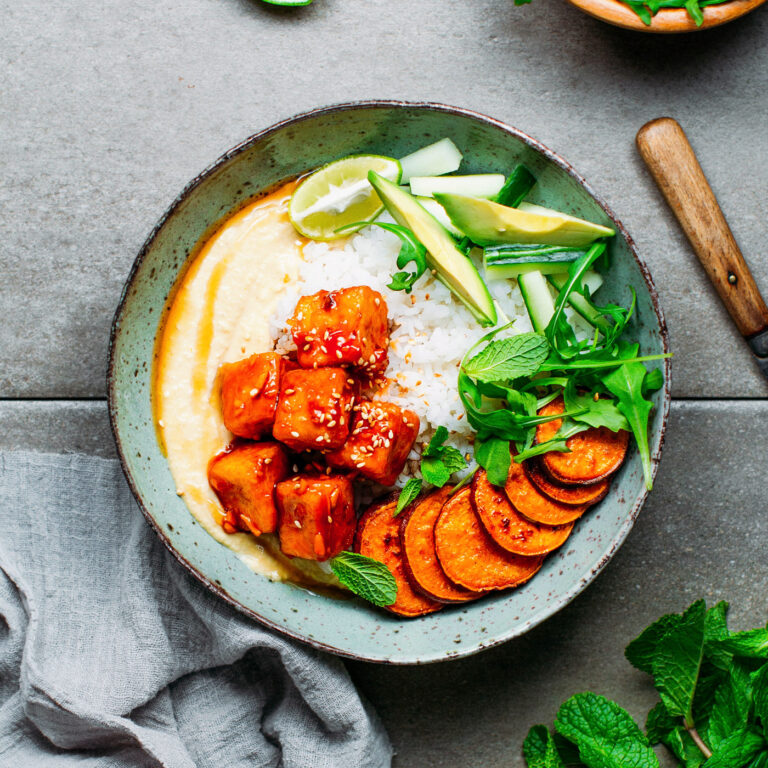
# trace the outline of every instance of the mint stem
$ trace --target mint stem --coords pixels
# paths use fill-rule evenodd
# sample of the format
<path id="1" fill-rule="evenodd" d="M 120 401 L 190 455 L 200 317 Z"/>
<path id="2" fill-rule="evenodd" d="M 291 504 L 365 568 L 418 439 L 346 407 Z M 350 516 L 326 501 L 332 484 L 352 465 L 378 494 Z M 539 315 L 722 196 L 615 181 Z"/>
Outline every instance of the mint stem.
<path id="1" fill-rule="evenodd" d="M 686 725 L 686 729 L 694 742 L 704 756 L 708 759 L 712 756 L 712 751 L 707 746 L 702 739 L 695 727 L 692 724 L 690 727 Z"/>

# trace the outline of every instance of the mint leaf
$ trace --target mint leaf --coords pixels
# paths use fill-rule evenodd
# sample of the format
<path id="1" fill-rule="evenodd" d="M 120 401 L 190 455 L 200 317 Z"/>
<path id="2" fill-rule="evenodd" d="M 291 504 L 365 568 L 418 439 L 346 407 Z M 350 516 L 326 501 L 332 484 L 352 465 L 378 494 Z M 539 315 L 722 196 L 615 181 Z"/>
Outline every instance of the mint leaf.
<path id="1" fill-rule="evenodd" d="M 719 641 L 729 637 L 727 622 L 728 602 L 721 601 L 707 611 L 705 623 L 705 655 L 715 666 L 723 670 L 728 669 L 733 655 L 720 645 Z"/>
<path id="2" fill-rule="evenodd" d="M 762 752 L 749 764 L 748 768 L 768 768 L 768 752 Z"/>
<path id="3" fill-rule="evenodd" d="M 536 725 L 531 728 L 523 743 L 523 752 L 528 768 L 566 768 L 559 755 L 551 733 L 545 725 Z"/>
<path id="4" fill-rule="evenodd" d="M 602 381 L 605 386 L 618 400 L 617 408 L 626 418 L 634 435 L 642 461 L 646 486 L 650 491 L 652 487 L 652 473 L 648 432 L 648 426 L 649 416 L 653 406 L 652 402 L 646 399 L 643 394 L 643 384 L 646 374 L 646 369 L 641 363 L 634 362 L 623 364 L 603 377 Z"/>
<path id="5" fill-rule="evenodd" d="M 759 628 L 751 630 L 732 634 L 731 636 L 716 643 L 716 647 L 729 652 L 736 656 L 747 658 L 762 659 L 768 659 L 768 629 L 764 628 Z"/>
<path id="6" fill-rule="evenodd" d="M 676 719 L 670 716 L 663 702 L 658 702 L 656 706 L 649 712 L 646 721 L 645 729 L 647 738 L 650 744 L 656 744 L 664 741 L 678 725 Z"/>
<path id="7" fill-rule="evenodd" d="M 757 732 L 749 728 L 743 728 L 733 733 L 721 743 L 718 748 L 704 764 L 705 768 L 744 768 L 767 746 L 764 738 Z"/>
<path id="8" fill-rule="evenodd" d="M 699 768 L 704 765 L 707 758 L 695 743 L 688 732 L 682 726 L 678 726 L 668 735 L 662 741 L 686 768 Z"/>
<path id="9" fill-rule="evenodd" d="M 397 597 L 397 584 L 394 577 L 385 564 L 363 555 L 347 551 L 343 551 L 330 561 L 331 569 L 341 583 L 357 595 L 377 606 L 385 606 L 392 605 Z"/>
<path id="10" fill-rule="evenodd" d="M 445 465 L 439 458 L 433 457 L 423 457 L 421 464 L 421 470 L 422 476 L 425 481 L 438 488 L 442 487 L 450 480 L 451 472 L 449 472 Z"/>
<path id="11" fill-rule="evenodd" d="M 485 469 L 489 482 L 497 486 L 505 485 L 511 462 L 510 441 L 495 437 L 491 437 L 482 440 L 478 438 L 475 443 L 475 458 L 478 464 Z"/>
<path id="12" fill-rule="evenodd" d="M 659 768 L 659 763 L 645 736 L 627 712 L 615 703 L 599 695 L 588 692 L 575 695 L 566 701 L 559 710 L 555 722 L 556 730 L 578 746 L 581 759 L 591 768 Z"/>
<path id="13" fill-rule="evenodd" d="M 400 493 L 393 516 L 394 518 L 401 513 L 420 493 L 422 485 L 422 480 L 417 478 L 411 477 L 405 484 Z"/>
<path id="14" fill-rule="evenodd" d="M 545 337 L 541 334 L 531 332 L 504 339 L 494 340 L 489 343 L 463 366 L 465 372 L 477 381 L 488 382 L 511 380 L 523 376 L 529 376 L 537 372 L 549 353 L 549 345 Z"/>
<path id="15" fill-rule="evenodd" d="M 466 460 L 459 450 L 451 446 L 445 446 L 441 452 L 440 459 L 450 474 L 452 474 L 463 469 L 468 465 Z"/>
<path id="16" fill-rule="evenodd" d="M 645 629 L 636 639 L 629 643 L 625 650 L 625 655 L 628 661 L 638 669 L 649 674 L 653 674 L 653 661 L 659 641 L 670 629 L 677 626 L 682 618 L 679 614 L 667 614 L 662 616 L 655 622 Z"/>
<path id="17" fill-rule="evenodd" d="M 729 736 L 738 730 L 746 727 L 751 704 L 751 683 L 749 671 L 740 663 L 734 662 L 729 670 L 728 675 L 720 684 L 716 690 L 707 728 L 707 741 L 713 750 L 717 750 L 720 745 L 727 740 Z"/>
<path id="18" fill-rule="evenodd" d="M 760 719 L 764 735 L 768 738 L 768 663 L 759 668 L 754 674 L 752 679 L 754 708 L 755 716 Z"/>
<path id="19" fill-rule="evenodd" d="M 703 600 L 699 600 L 687 609 L 675 626 L 671 626 L 658 642 L 652 664 L 654 683 L 670 715 L 683 717 L 686 726 L 691 727 L 693 723 L 692 705 L 703 654 L 706 607 Z"/>
<path id="20" fill-rule="evenodd" d="M 445 441 L 449 435 L 447 428 L 443 426 L 438 426 L 432 438 L 427 446 L 423 451 L 422 456 L 439 456 Z"/>

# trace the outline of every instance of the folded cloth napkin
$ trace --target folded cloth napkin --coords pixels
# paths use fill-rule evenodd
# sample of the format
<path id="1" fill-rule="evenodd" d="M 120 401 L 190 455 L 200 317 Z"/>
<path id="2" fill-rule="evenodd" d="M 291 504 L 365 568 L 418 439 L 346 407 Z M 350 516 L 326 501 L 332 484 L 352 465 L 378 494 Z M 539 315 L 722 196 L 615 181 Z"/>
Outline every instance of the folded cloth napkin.
<path id="1" fill-rule="evenodd" d="M 203 588 L 178 565 L 144 521 L 115 461 L 87 457 L 0 452 L 0 767 L 5 768 L 131 768 L 159 766 L 182 768 L 282 766 L 289 768 L 377 768 L 390 765 L 392 748 L 372 709 L 360 699 L 340 660 L 279 636 L 244 617 Z"/>

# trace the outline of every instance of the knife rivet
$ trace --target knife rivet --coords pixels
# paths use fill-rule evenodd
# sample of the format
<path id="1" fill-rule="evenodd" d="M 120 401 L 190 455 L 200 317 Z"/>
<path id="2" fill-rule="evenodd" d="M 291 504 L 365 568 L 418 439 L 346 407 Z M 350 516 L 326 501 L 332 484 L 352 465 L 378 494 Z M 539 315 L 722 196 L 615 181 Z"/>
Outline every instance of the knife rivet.
<path id="1" fill-rule="evenodd" d="M 728 272 L 728 281 L 731 285 L 735 285 L 736 284 L 738 279 L 736 275 L 732 272 Z"/>

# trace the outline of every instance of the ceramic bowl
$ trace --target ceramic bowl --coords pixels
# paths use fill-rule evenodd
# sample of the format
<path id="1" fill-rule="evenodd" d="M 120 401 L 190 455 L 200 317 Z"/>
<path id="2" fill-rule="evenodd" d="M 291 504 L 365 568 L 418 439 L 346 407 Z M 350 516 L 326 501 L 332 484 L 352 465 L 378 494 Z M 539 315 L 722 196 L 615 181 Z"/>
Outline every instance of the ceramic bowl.
<path id="1" fill-rule="evenodd" d="M 356 659 L 403 664 L 422 663 L 465 656 L 519 636 L 563 607 L 593 580 L 625 539 L 646 497 L 639 457 L 633 449 L 604 501 L 581 520 L 564 548 L 549 557 L 540 573 L 525 586 L 421 618 L 404 620 L 355 599 L 331 599 L 288 584 L 271 582 L 249 570 L 229 549 L 219 544 L 200 527 L 176 493 L 173 479 L 156 437 L 150 398 L 154 343 L 170 292 L 189 255 L 214 224 L 254 195 L 334 159 L 357 152 L 401 156 L 445 136 L 451 137 L 465 154 L 464 172 L 507 172 L 520 162 L 526 164 L 539 179 L 530 200 L 615 227 L 614 262 L 603 291 L 607 299 L 628 303 L 630 284 L 638 291 L 636 319 L 630 332 L 648 354 L 668 351 L 667 332 L 652 280 L 625 229 L 570 165 L 531 137 L 501 122 L 467 110 L 435 104 L 376 101 L 328 106 L 294 117 L 258 133 L 227 152 L 187 185 L 160 220 L 138 255 L 123 292 L 112 329 L 108 381 L 110 419 L 125 474 L 147 520 L 183 566 L 220 597 L 254 619 L 282 633 L 328 651 Z M 668 385 L 656 394 L 650 432 L 654 469 L 659 461 L 669 403 Z"/>
<path id="2" fill-rule="evenodd" d="M 619 0 L 567 0 L 572 4 L 589 15 L 613 25 L 628 29 L 649 33 L 670 34 L 693 32 L 700 31 L 721 25 L 741 17 L 762 5 L 767 0 L 734 0 L 718 5 L 708 6 L 703 9 L 704 22 L 698 27 L 686 10 L 681 8 L 672 8 L 662 9 L 653 17 L 650 25 L 646 25 L 631 8 Z"/>

